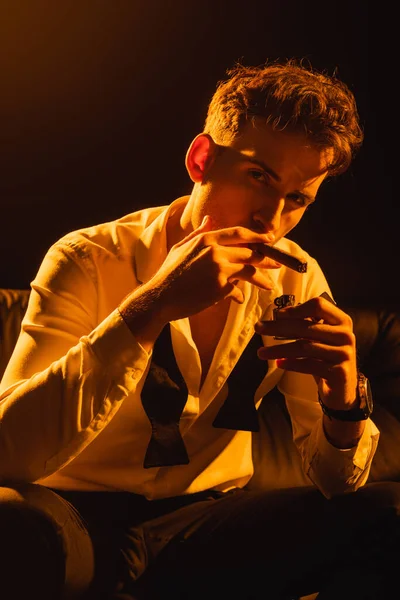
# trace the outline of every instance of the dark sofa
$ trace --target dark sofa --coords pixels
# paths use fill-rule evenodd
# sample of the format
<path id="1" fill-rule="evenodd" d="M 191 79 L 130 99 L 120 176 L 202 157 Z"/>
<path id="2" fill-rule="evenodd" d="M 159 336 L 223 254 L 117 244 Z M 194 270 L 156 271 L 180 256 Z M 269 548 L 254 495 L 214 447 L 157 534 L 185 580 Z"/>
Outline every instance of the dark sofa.
<path id="1" fill-rule="evenodd" d="M 1 379 L 18 337 L 20 331 L 21 323 L 24 314 L 27 307 L 29 296 L 29 290 L 4 289 L 0 289 L 0 381 Z"/>

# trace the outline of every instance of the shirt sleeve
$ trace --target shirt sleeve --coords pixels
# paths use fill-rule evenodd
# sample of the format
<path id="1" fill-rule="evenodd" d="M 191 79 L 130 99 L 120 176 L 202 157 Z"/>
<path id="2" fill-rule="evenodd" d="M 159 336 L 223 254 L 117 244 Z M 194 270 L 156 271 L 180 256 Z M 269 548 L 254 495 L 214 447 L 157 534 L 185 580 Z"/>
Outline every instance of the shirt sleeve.
<path id="1" fill-rule="evenodd" d="M 98 300 L 96 286 L 84 263 L 71 247 L 58 242 L 48 251 L 32 285 L 28 307 L 23 321 L 20 335 L 0 385 L 0 481 L 34 481 L 49 475 L 66 464 L 94 439 L 113 417 L 128 394 L 133 393 L 147 368 L 150 356 L 135 339 L 116 308 L 102 322 L 96 322 Z"/>
<path id="2" fill-rule="evenodd" d="M 300 453 L 303 471 L 327 498 L 343 493 L 355 491 L 367 481 L 373 458 L 378 444 L 380 432 L 371 419 L 367 420 L 363 434 L 355 447 L 348 449 L 340 449 L 333 446 L 326 438 L 323 427 L 323 416 L 321 407 L 318 400 L 318 391 L 316 382 L 311 375 L 296 373 L 287 371 L 282 376 L 277 388 L 284 394 L 292 422 L 293 438 Z M 301 303 L 326 291 L 332 298 L 332 293 L 321 269 L 315 259 L 310 257 L 309 266 L 309 274 L 305 281 L 305 285 L 301 295 Z"/>
<path id="3" fill-rule="evenodd" d="M 367 419 L 365 429 L 357 445 L 349 449 L 340 449 L 333 446 L 327 439 L 324 432 L 322 411 L 317 396 L 317 386 L 312 376 L 286 372 L 279 384 L 279 389 L 285 396 L 286 404 L 291 417 L 294 442 L 298 449 L 301 457 L 303 471 L 314 484 L 318 487 L 325 497 L 330 498 L 338 494 L 355 491 L 367 481 L 379 438 L 379 430 L 371 419 Z"/>

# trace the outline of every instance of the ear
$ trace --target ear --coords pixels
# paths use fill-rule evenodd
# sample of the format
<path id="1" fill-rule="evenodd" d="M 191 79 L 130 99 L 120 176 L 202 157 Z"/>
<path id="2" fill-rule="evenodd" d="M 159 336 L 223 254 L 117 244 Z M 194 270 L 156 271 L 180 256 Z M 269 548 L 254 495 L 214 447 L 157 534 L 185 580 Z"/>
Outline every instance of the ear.
<path id="1" fill-rule="evenodd" d="M 212 138 L 209 134 L 201 133 L 194 138 L 187 152 L 185 162 L 187 170 L 191 179 L 195 183 L 201 183 L 204 179 L 206 174 L 213 162 L 217 152 L 217 146 Z"/>

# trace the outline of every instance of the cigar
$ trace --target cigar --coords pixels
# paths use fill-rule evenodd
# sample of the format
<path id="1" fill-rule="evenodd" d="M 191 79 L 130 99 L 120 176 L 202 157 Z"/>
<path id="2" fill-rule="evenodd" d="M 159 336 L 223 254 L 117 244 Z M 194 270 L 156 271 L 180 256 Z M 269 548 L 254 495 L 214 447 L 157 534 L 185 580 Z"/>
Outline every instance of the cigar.
<path id="1" fill-rule="evenodd" d="M 271 258 L 284 265 L 291 269 L 300 273 L 305 273 L 307 270 L 307 262 L 302 261 L 298 258 L 288 253 L 273 246 L 266 244 L 252 244 L 255 250 L 264 256 Z"/>

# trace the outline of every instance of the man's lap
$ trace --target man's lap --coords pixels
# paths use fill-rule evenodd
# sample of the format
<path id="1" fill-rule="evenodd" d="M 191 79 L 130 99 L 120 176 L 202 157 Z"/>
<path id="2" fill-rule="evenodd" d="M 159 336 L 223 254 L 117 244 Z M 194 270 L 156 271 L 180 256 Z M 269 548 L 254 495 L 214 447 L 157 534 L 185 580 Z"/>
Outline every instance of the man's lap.
<path id="1" fill-rule="evenodd" d="M 179 594 L 180 598 L 199 598 L 206 593 L 208 598 L 225 596 L 243 598 L 244 589 L 248 591 L 248 598 L 257 598 L 257 589 L 269 590 L 268 598 L 280 597 L 281 593 L 300 590 L 302 594 L 318 591 L 334 568 L 341 569 L 351 560 L 365 567 L 377 564 L 392 551 L 393 564 L 398 556 L 397 520 L 400 503 L 400 483 L 367 485 L 356 493 L 326 500 L 316 488 L 299 488 L 270 492 L 234 490 L 225 494 L 213 492 L 152 502 L 128 493 L 60 492 L 60 515 L 68 505 L 71 515 L 69 525 L 64 535 L 78 539 L 82 534 L 82 524 L 88 529 L 94 548 L 96 564 L 95 585 L 87 596 L 96 600 L 118 597 L 116 590 L 125 591 L 133 598 L 154 600 L 168 592 Z M 66 546 L 77 552 L 71 539 Z M 47 490 L 43 497 L 45 502 L 51 492 Z M 57 512 L 52 495 L 53 513 Z M 381 553 L 385 544 L 387 552 Z M 81 518 L 76 518 L 76 510 Z"/>
<path id="2" fill-rule="evenodd" d="M 181 598 L 244 598 L 245 590 L 250 598 L 280 598 L 311 593 L 322 589 L 325 580 L 332 580 L 332 571 L 346 569 L 350 563 L 353 568 L 358 564 L 360 572 L 366 573 L 391 557 L 393 568 L 398 557 L 399 535 L 396 526 L 400 504 L 400 483 L 368 485 L 357 493 L 326 500 L 316 488 L 296 488 L 265 493 L 238 490 L 206 505 L 189 508 L 144 525 L 147 547 L 158 550 L 155 542 L 170 539 L 149 565 L 140 585 L 157 589 L 142 598 L 158 598 L 158 582 L 165 579 L 173 589 L 175 585 Z M 183 597 L 183 589 L 191 590 L 189 595 Z"/>

